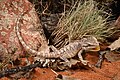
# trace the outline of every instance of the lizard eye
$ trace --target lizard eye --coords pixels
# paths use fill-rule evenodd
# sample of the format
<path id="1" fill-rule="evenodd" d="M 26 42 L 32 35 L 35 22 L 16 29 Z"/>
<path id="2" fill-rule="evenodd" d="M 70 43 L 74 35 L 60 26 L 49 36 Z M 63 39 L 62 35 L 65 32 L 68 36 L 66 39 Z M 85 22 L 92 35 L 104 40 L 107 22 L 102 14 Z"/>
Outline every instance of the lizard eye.
<path id="1" fill-rule="evenodd" d="M 88 44 L 88 46 L 91 46 L 91 44 Z"/>
<path id="2" fill-rule="evenodd" d="M 94 46 L 93 43 L 87 42 L 87 45 L 90 46 Z"/>
<path id="3" fill-rule="evenodd" d="M 93 46 L 91 43 L 87 42 L 82 46 L 87 47 Z"/>

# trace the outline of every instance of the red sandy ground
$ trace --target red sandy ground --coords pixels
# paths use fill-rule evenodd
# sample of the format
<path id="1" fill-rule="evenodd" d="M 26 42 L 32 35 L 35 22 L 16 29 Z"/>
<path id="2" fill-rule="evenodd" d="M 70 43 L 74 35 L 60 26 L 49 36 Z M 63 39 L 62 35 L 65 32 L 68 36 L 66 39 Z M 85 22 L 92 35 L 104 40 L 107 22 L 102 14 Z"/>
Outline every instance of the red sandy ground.
<path id="1" fill-rule="evenodd" d="M 105 60 L 104 61 L 100 70 L 100 68 L 93 67 L 90 69 L 91 68 L 85 69 L 80 69 L 82 68 L 75 69 L 71 69 L 63 71 L 57 72 L 56 72 L 57 74 L 56 74 L 49 68 L 35 68 L 35 70 L 31 76 L 33 76 L 32 80 L 55 80 L 57 75 L 58 74 L 60 74 L 64 76 L 65 76 L 69 77 L 64 80 L 120 80 L 120 61 L 110 62 L 109 62 Z M 98 58 L 98 56 L 91 54 L 90 54 L 86 56 L 86 59 L 90 61 L 90 64 L 95 64 L 97 62 Z M 1 80 L 11 80 L 6 77 L 0 79 Z M 18 80 L 27 80 L 29 79 L 22 78 L 20 79 Z"/>

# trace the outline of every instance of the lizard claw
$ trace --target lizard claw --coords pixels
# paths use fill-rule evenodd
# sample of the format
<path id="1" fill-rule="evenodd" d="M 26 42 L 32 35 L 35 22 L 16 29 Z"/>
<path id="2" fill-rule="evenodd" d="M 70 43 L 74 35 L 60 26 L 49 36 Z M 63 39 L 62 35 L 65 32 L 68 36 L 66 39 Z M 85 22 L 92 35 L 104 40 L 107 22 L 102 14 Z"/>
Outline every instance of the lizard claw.
<path id="1" fill-rule="evenodd" d="M 83 65 L 87 65 L 89 61 L 85 60 L 83 60 L 81 62 Z"/>

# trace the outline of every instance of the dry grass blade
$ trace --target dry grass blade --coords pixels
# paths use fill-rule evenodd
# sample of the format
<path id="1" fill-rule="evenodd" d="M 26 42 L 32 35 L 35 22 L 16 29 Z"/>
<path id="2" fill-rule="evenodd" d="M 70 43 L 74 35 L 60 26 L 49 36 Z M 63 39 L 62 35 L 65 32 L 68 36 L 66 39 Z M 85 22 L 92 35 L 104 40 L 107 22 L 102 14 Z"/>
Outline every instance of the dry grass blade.
<path id="1" fill-rule="evenodd" d="M 84 36 L 91 35 L 95 36 L 98 39 L 102 39 L 102 40 L 106 37 L 110 36 L 112 28 L 108 27 L 107 24 L 107 20 L 109 16 L 106 19 L 105 16 L 107 15 L 103 16 L 102 13 L 104 13 L 103 9 L 99 10 L 97 9 L 97 5 L 93 0 L 89 0 L 84 2 L 81 1 L 77 1 L 70 11 L 66 11 L 69 13 L 66 13 L 64 17 L 59 21 L 58 25 L 59 29 L 58 27 L 53 33 L 52 36 L 55 36 L 53 40 L 54 45 L 58 47 L 62 47 L 61 45 L 71 41 L 72 40 L 80 39 Z M 62 41 L 63 43 L 61 44 L 57 44 Z"/>

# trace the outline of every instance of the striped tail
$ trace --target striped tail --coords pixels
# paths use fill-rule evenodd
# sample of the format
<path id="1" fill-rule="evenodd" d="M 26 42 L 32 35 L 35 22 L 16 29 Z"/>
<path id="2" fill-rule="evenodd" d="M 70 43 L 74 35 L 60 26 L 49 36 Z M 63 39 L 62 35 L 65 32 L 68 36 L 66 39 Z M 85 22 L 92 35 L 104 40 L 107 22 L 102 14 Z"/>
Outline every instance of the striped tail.
<path id="1" fill-rule="evenodd" d="M 32 49 L 28 46 L 27 45 L 21 36 L 19 26 L 21 25 L 19 24 L 20 22 L 21 17 L 25 14 L 23 12 L 17 20 L 17 23 L 15 29 L 16 27 L 16 34 L 20 42 L 25 49 L 27 51 L 35 55 L 46 58 L 57 58 L 61 55 L 59 53 L 51 52 L 49 53 L 48 51 L 48 53 L 44 51 L 39 51 L 39 52 L 35 50 Z"/>

